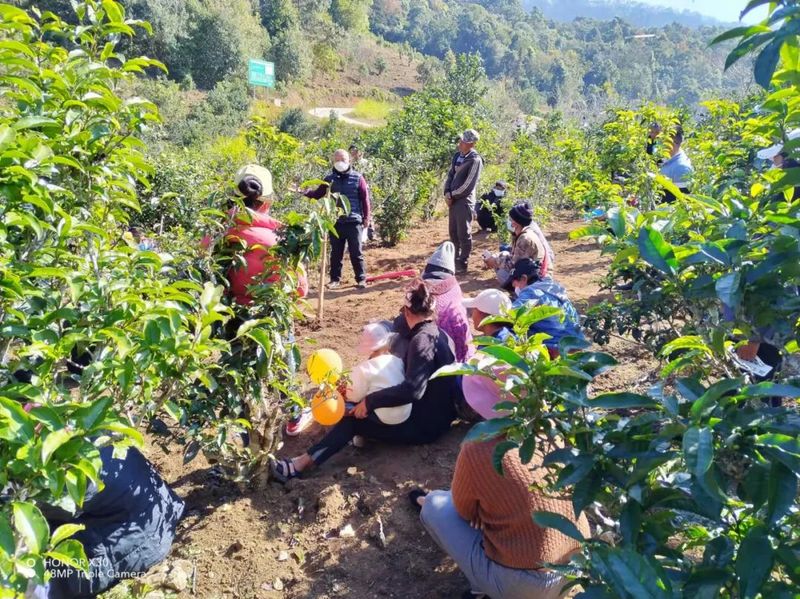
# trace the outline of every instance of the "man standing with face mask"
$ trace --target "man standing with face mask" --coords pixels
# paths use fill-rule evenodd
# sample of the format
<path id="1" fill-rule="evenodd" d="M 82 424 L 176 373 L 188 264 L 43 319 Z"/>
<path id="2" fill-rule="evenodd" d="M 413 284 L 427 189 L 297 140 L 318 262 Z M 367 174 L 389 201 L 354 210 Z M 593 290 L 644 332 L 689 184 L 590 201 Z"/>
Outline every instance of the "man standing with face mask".
<path id="1" fill-rule="evenodd" d="M 370 195 L 367 183 L 363 175 L 352 168 L 350 162 L 350 155 L 346 149 L 338 149 L 334 152 L 332 172 L 323 178 L 329 185 L 320 185 L 317 189 L 303 192 L 305 196 L 318 199 L 324 196 L 329 186 L 332 194 L 339 194 L 349 199 L 350 211 L 338 218 L 335 227 L 338 236 L 330 235 L 331 252 L 330 257 L 330 276 L 329 289 L 335 289 L 341 286 L 342 265 L 345 248 L 347 245 L 358 288 L 367 288 L 365 263 L 362 251 L 362 233 L 370 224 Z"/>
<path id="2" fill-rule="evenodd" d="M 454 156 L 446 179 L 444 191 L 445 199 L 449 209 L 449 237 L 455 248 L 456 273 L 466 272 L 469 258 L 472 248 L 472 223 L 476 199 L 476 192 L 483 166 L 483 160 L 474 147 L 480 139 L 478 132 L 473 129 L 467 129 L 460 137 L 458 143 L 458 151 Z"/>

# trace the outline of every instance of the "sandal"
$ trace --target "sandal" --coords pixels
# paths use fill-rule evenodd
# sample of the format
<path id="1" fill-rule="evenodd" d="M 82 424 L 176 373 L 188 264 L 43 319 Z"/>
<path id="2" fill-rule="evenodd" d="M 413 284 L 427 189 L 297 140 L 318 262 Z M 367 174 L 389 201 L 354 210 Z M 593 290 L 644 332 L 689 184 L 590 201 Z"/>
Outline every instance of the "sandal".
<path id="1" fill-rule="evenodd" d="M 303 473 L 296 469 L 292 460 L 282 459 L 270 459 L 269 465 L 271 474 L 274 479 L 283 484 L 292 479 L 300 477 Z"/>
<path id="2" fill-rule="evenodd" d="M 428 494 L 428 492 L 420 488 L 418 488 L 411 491 L 408 495 L 409 500 L 414 508 L 417 512 L 421 512 L 422 507 L 417 500 L 422 497 L 426 497 Z"/>

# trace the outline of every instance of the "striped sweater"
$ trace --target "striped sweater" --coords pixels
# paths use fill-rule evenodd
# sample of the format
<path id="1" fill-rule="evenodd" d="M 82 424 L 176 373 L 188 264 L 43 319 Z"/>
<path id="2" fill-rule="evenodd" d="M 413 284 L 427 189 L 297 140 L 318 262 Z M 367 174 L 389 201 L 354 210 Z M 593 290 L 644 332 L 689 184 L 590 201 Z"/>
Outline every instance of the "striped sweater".
<path id="1" fill-rule="evenodd" d="M 528 466 L 522 464 L 517 450 L 508 451 L 503 460 L 504 477 L 497 473 L 493 466 L 493 451 L 503 437 L 487 442 L 468 442 L 463 444 L 456 463 L 452 486 L 452 494 L 456 510 L 463 519 L 470 522 L 478 518 L 483 524 L 483 543 L 487 557 L 503 566 L 520 569 L 540 569 L 543 563 L 566 563 L 579 546 L 577 542 L 551 528 L 541 528 L 533 522 L 531 514 L 535 511 L 548 511 L 556 513 L 574 522 L 585 538 L 589 536 L 589 527 L 585 516 L 575 519 L 571 501 L 548 496 L 532 487 L 545 483 L 541 455 L 537 454 Z"/>
<path id="2" fill-rule="evenodd" d="M 445 194 L 449 194 L 453 201 L 465 200 L 471 205 L 476 204 L 476 190 L 483 167 L 483 161 L 480 155 L 473 149 L 464 156 L 458 151 L 454 156 L 447 177 L 444 190 Z"/>

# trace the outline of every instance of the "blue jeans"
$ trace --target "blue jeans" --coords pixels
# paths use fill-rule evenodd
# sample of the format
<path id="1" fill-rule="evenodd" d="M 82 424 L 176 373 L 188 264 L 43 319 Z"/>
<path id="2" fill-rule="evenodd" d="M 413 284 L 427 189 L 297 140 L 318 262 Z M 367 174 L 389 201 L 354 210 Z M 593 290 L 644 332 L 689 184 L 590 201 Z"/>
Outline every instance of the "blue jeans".
<path id="1" fill-rule="evenodd" d="M 493 599 L 555 599 L 560 597 L 565 580 L 558 573 L 543 571 L 508 568 L 492 560 L 487 556 L 483 547 L 483 531 L 474 529 L 456 511 L 450 491 L 433 491 L 427 496 L 421 512 L 421 522 L 439 546 L 453 559 L 469 581 L 473 591 L 487 594 Z"/>

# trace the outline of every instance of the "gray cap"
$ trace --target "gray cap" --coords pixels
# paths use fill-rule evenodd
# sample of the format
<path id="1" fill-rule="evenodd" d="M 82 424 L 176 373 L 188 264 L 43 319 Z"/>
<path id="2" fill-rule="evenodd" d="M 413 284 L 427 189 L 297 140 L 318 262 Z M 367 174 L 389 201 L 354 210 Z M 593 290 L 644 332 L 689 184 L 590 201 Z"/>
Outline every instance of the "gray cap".
<path id="1" fill-rule="evenodd" d="M 461 136 L 461 140 L 467 143 L 477 143 L 480 139 L 480 135 L 476 130 L 472 129 L 466 129 Z"/>
<path id="2" fill-rule="evenodd" d="M 451 274 L 455 274 L 455 248 L 452 242 L 447 241 L 442 244 L 432 255 L 427 262 L 427 265 L 443 268 Z"/>

